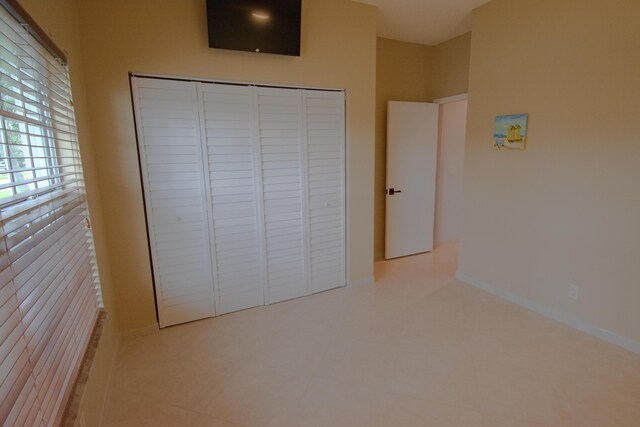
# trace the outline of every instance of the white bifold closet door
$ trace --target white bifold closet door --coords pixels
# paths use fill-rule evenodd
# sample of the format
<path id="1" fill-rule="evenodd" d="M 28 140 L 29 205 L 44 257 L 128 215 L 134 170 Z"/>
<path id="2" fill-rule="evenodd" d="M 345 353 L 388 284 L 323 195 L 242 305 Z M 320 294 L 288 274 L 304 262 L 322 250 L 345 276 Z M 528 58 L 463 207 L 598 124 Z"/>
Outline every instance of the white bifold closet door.
<path id="1" fill-rule="evenodd" d="M 312 294 L 345 285 L 345 262 L 346 258 L 345 237 L 345 106 L 344 92 L 312 91 L 304 90 L 304 101 L 305 131 L 307 158 L 309 235 L 308 239 L 309 251 L 310 289 Z"/>
<path id="2" fill-rule="evenodd" d="M 207 198 L 203 166 L 203 159 L 196 85 L 188 82 L 135 78 L 132 82 L 134 104 L 137 120 L 137 129 L 150 245 L 160 326 L 162 327 L 215 315 L 214 306 L 210 249 Z"/>
<path id="3" fill-rule="evenodd" d="M 345 162 L 344 94 L 339 92 L 173 81 L 134 77 L 133 82 L 142 169 L 160 323 L 164 326 L 286 300 L 345 285 Z M 189 289 L 195 292 L 180 294 L 181 316 L 170 313 L 178 310 L 165 295 Z M 189 213 L 188 226 L 183 225 Z"/>
<path id="4" fill-rule="evenodd" d="M 215 271 L 215 287 L 217 315 L 265 304 L 263 251 L 264 238 L 262 204 L 260 186 L 260 173 L 256 167 L 260 159 L 260 148 L 257 142 L 258 131 L 255 121 L 255 99 L 253 87 L 199 83 L 201 118 L 206 148 L 206 164 L 209 192 L 209 202 L 212 213 L 211 242 L 211 254 Z"/>
<path id="5" fill-rule="evenodd" d="M 257 88 L 257 97 L 260 139 L 262 180 L 264 199 L 264 216 L 266 236 L 266 291 L 267 303 L 274 303 L 308 294 L 306 233 L 307 225 L 305 192 L 303 187 L 306 181 L 303 169 L 304 161 L 304 153 L 302 139 L 303 125 L 302 94 L 301 90 L 285 89 Z"/>

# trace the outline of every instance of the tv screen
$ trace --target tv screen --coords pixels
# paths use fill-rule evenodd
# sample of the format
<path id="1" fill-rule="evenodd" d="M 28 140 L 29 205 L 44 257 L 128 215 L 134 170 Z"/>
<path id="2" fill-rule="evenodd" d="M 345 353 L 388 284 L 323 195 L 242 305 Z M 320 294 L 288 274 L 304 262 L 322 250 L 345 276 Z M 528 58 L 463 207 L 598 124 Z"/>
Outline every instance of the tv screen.
<path id="1" fill-rule="evenodd" d="M 207 10 L 209 45 L 212 48 L 216 48 L 277 54 L 296 56 L 300 56 L 301 4 L 301 0 L 207 0 Z"/>

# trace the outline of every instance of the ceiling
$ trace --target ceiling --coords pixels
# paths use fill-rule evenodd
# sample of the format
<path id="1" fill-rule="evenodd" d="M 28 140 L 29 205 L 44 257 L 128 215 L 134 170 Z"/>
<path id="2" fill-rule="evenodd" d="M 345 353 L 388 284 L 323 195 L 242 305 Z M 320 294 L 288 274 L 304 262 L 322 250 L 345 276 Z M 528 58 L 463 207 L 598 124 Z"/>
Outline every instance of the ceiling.
<path id="1" fill-rule="evenodd" d="M 490 0 L 357 0 L 358 2 L 377 6 L 378 10 L 378 36 L 398 40 L 429 45 L 435 45 L 465 33 L 471 30 L 471 14 L 473 9 L 488 2 Z"/>

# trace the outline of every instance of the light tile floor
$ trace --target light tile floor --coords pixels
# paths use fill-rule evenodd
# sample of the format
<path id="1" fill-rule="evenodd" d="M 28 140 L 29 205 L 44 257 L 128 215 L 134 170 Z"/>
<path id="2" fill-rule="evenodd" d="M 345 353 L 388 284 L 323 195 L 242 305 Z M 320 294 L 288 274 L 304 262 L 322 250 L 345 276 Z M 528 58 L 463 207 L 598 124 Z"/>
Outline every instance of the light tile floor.
<path id="1" fill-rule="evenodd" d="M 261 307 L 176 327 L 123 342 L 111 383 L 103 426 L 429 426 L 499 427 L 540 426 L 610 427 L 640 426 L 640 357 L 542 317 L 455 280 L 456 246 L 445 246 L 429 254 L 376 263 L 376 285 L 340 289 L 267 307 Z"/>

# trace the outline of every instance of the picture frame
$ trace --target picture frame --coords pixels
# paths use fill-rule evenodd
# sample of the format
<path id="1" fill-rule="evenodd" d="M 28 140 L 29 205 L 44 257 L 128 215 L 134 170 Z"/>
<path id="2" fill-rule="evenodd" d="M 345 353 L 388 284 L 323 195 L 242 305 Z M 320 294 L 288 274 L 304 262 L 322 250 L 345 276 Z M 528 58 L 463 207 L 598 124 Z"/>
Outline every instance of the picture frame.
<path id="1" fill-rule="evenodd" d="M 495 150 L 523 150 L 526 148 L 528 124 L 528 114 L 515 114 L 509 115 L 496 116 L 494 124 L 493 146 Z"/>

